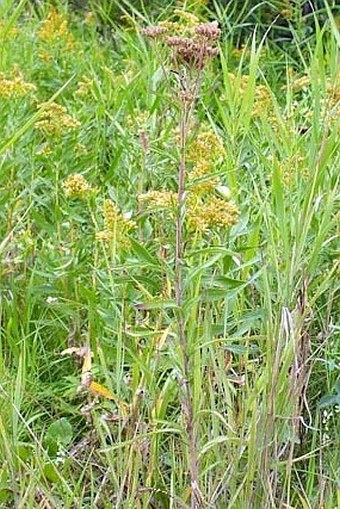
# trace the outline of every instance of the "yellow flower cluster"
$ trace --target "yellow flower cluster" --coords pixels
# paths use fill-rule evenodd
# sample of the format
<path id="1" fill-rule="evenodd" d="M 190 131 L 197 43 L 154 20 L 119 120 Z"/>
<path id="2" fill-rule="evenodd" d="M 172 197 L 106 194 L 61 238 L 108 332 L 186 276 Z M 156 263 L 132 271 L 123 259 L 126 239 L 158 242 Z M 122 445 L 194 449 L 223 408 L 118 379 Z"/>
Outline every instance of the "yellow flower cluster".
<path id="1" fill-rule="evenodd" d="M 229 201 L 229 193 L 220 193 L 219 197 L 214 193 L 219 189 L 228 189 L 221 185 L 220 178 L 213 173 L 217 163 L 223 159 L 226 155 L 224 147 L 218 137 L 212 131 L 205 131 L 197 136 L 192 142 L 188 152 L 188 160 L 194 163 L 193 169 L 188 176 L 190 187 L 187 200 L 187 218 L 189 228 L 203 232 L 205 232 L 214 227 L 227 227 L 236 223 L 239 213 L 237 208 L 233 203 Z"/>
<path id="2" fill-rule="evenodd" d="M 95 25 L 96 21 L 96 19 L 95 15 L 93 11 L 87 11 L 84 16 L 84 21 L 86 25 L 91 26 Z"/>
<path id="3" fill-rule="evenodd" d="M 268 90 L 264 85 L 257 85 L 255 88 L 255 96 L 254 103 L 252 111 L 252 117 L 259 117 L 264 114 L 267 114 L 272 104 L 270 92 Z"/>
<path id="4" fill-rule="evenodd" d="M 196 195 L 213 189 L 219 184 L 219 178 L 211 175 L 217 162 L 222 159 L 226 155 L 224 147 L 218 137 L 212 131 L 206 131 L 199 134 L 192 142 L 189 148 L 187 160 L 193 163 L 193 168 L 187 177 L 191 188 Z"/>
<path id="5" fill-rule="evenodd" d="M 272 105 L 271 94 L 267 87 L 263 85 L 258 85 L 255 87 L 254 102 L 252 112 L 252 117 L 258 117 L 264 114 L 266 114 Z M 231 85 L 233 92 L 233 96 L 242 98 L 245 94 L 249 86 L 249 75 L 243 75 L 239 77 L 232 73 L 228 73 Z M 225 100 L 225 96 L 221 96 L 221 100 Z"/>
<path id="6" fill-rule="evenodd" d="M 174 14 L 178 19 L 178 21 L 171 21 L 167 20 L 159 22 L 157 26 L 161 28 L 168 35 L 177 35 L 182 36 L 192 34 L 197 26 L 200 24 L 199 18 L 194 14 L 183 9 L 174 9 Z"/>
<path id="7" fill-rule="evenodd" d="M 204 232 L 214 227 L 218 228 L 230 226 L 236 223 L 239 213 L 236 205 L 231 202 L 229 189 L 222 185 L 219 177 L 214 174 L 215 166 L 225 157 L 225 150 L 219 138 L 211 131 L 205 131 L 194 137 L 188 149 L 187 160 L 194 166 L 188 173 L 188 189 L 186 195 L 186 221 L 189 229 Z M 159 209 L 164 209 L 170 214 L 176 210 L 178 204 L 177 193 L 170 191 L 149 191 L 148 193 L 140 195 L 139 199 L 146 207 L 149 212 Z"/>
<path id="8" fill-rule="evenodd" d="M 76 173 L 71 175 L 63 182 L 63 186 L 64 190 L 66 196 L 70 198 L 77 198 L 84 199 L 88 197 L 96 191 L 96 189 L 90 185 L 83 175 Z"/>
<path id="9" fill-rule="evenodd" d="M 225 200 L 213 195 L 209 196 L 207 201 L 197 200 L 195 196 L 188 198 L 188 209 L 187 211 L 188 215 L 189 227 L 204 232 L 214 227 L 229 227 L 236 223 L 238 219 L 239 213 L 238 209 L 235 204 L 229 201 Z"/>
<path id="10" fill-rule="evenodd" d="M 169 209 L 173 208 L 176 204 L 177 196 L 175 192 L 169 191 L 157 191 L 153 190 L 139 196 L 139 200 L 144 204 L 146 204 L 147 210 L 153 210 L 158 208 Z"/>
<path id="11" fill-rule="evenodd" d="M 211 131 L 206 131 L 199 134 L 192 142 L 189 149 L 187 157 L 188 161 L 194 162 L 211 161 L 215 162 L 218 159 L 225 156 L 225 150 L 221 142 L 217 136 Z"/>
<path id="12" fill-rule="evenodd" d="M 5 32 L 5 25 L 1 20 L 0 22 L 0 39 L 8 37 L 9 38 L 14 38 L 18 33 L 19 32 L 17 28 L 13 26 L 12 26 L 8 29 Z"/>
<path id="13" fill-rule="evenodd" d="M 234 57 L 240 58 L 243 56 L 249 57 L 251 53 L 250 49 L 244 44 L 239 48 L 236 47 L 232 49 L 232 53 Z"/>
<path id="14" fill-rule="evenodd" d="M 194 14 L 180 9 L 175 9 L 173 14 L 177 15 L 180 20 L 185 23 L 188 28 L 195 28 L 200 22 L 199 18 Z"/>
<path id="15" fill-rule="evenodd" d="M 52 149 L 50 145 L 47 143 L 46 143 L 36 151 L 36 155 L 41 156 L 46 156 L 52 153 Z"/>
<path id="16" fill-rule="evenodd" d="M 188 176 L 189 183 L 193 186 L 195 186 L 196 193 L 209 191 L 215 188 L 219 183 L 219 177 L 212 177 L 211 174 L 213 171 L 214 164 L 213 161 L 202 160 L 197 162 L 193 169 Z"/>
<path id="17" fill-rule="evenodd" d="M 87 155 L 88 153 L 88 151 L 86 145 L 82 143 L 77 143 L 75 146 L 75 150 L 78 155 Z"/>
<path id="18" fill-rule="evenodd" d="M 104 201 L 103 210 L 104 220 L 106 229 L 111 231 L 115 229 L 116 227 L 119 216 L 119 212 L 117 207 L 111 200 L 107 199 Z"/>
<path id="19" fill-rule="evenodd" d="M 108 242 L 115 240 L 123 247 L 128 247 L 129 243 L 129 240 L 127 236 L 136 226 L 136 223 L 119 212 L 117 207 L 110 199 L 105 199 L 103 207 L 104 224 L 105 230 L 99 231 L 96 235 L 97 240 Z"/>
<path id="20" fill-rule="evenodd" d="M 330 79 L 327 80 L 326 87 L 326 97 L 322 103 L 329 113 L 329 118 L 331 124 L 339 122 L 340 114 L 340 77 L 338 77 L 337 83 L 333 83 Z"/>
<path id="21" fill-rule="evenodd" d="M 167 20 L 166 20 L 158 23 L 158 26 L 165 30 L 166 33 L 169 34 L 176 34 L 181 33 L 181 32 L 183 29 L 182 25 L 178 22 L 171 21 Z"/>
<path id="22" fill-rule="evenodd" d="M 337 83 L 331 83 L 333 82 L 329 79 L 328 78 L 326 85 L 326 91 L 328 96 L 332 98 L 335 104 L 336 103 L 340 102 L 340 76 L 337 78 L 339 78 Z"/>
<path id="23" fill-rule="evenodd" d="M 305 75 L 299 78 L 294 78 L 293 80 L 292 87 L 294 92 L 298 92 L 302 90 L 304 90 L 310 86 L 311 81 L 309 76 Z"/>
<path id="24" fill-rule="evenodd" d="M 82 98 L 87 96 L 90 92 L 93 85 L 93 80 L 85 76 L 78 83 L 78 88 L 75 92 L 74 95 Z"/>
<path id="25" fill-rule="evenodd" d="M 4 73 L 0 72 L 0 98 L 7 99 L 18 97 L 22 97 L 27 95 L 32 92 L 36 91 L 36 87 L 32 83 L 28 83 L 24 80 L 23 76 L 19 70 L 15 67 L 11 78 L 7 78 Z"/>
<path id="26" fill-rule="evenodd" d="M 294 12 L 292 8 L 288 8 L 286 9 L 282 9 L 280 12 L 281 15 L 285 18 L 289 20 L 293 19 L 294 13 Z"/>
<path id="27" fill-rule="evenodd" d="M 60 45 L 61 42 L 65 47 L 66 51 L 71 50 L 74 46 L 75 41 L 74 37 L 70 32 L 68 28 L 68 23 L 66 18 L 63 14 L 59 13 L 56 8 L 51 8 L 48 13 L 47 18 L 43 21 L 41 26 L 38 32 L 38 36 L 41 41 L 51 46 L 55 44 Z"/>
<path id="28" fill-rule="evenodd" d="M 150 113 L 147 111 L 139 111 L 138 109 L 134 109 L 132 115 L 127 116 L 126 120 L 126 124 L 132 131 L 134 133 L 138 134 L 142 130 L 146 130 L 147 128 L 147 124 L 150 117 Z"/>
<path id="29" fill-rule="evenodd" d="M 291 156 L 287 156 L 282 162 L 277 159 L 272 157 L 270 159 L 272 163 L 280 169 L 282 180 L 285 186 L 291 188 L 296 181 L 297 178 L 307 179 L 309 175 L 308 169 L 305 163 L 305 158 L 301 155 L 297 153 Z"/>
<path id="30" fill-rule="evenodd" d="M 321 110 L 321 115 L 323 118 L 327 114 L 330 124 L 336 123 L 338 121 L 340 114 L 340 81 L 339 83 L 340 76 L 336 76 L 332 81 L 330 78 L 326 78 L 325 89 L 322 99 L 320 100 Z M 302 90 L 306 90 L 311 84 L 311 79 L 309 75 L 305 75 L 298 78 L 295 77 L 292 69 L 289 69 L 289 75 L 292 81 L 292 87 L 294 92 L 296 93 Z M 313 111 L 308 109 L 303 115 L 304 120 L 310 120 L 313 115 Z M 281 89 L 286 90 L 288 86 L 284 85 Z M 320 90 L 323 88 L 319 82 Z"/>
<path id="31" fill-rule="evenodd" d="M 43 50 L 39 51 L 38 55 L 40 59 L 41 60 L 46 64 L 52 63 L 53 57 L 46 49 L 41 49 Z"/>
<path id="32" fill-rule="evenodd" d="M 54 102 L 49 103 L 44 103 L 38 106 L 38 107 L 42 109 L 41 119 L 35 123 L 35 127 L 41 130 L 48 135 L 60 136 L 63 132 L 77 128 L 81 123 L 68 114 L 66 108 Z"/>
<path id="33" fill-rule="evenodd" d="M 287 115 L 286 113 L 282 113 L 281 118 L 277 116 L 275 112 L 273 111 L 268 113 L 267 119 L 273 130 L 279 138 L 284 138 L 291 137 L 296 135 L 296 127 L 292 121 L 291 115 Z"/>
<path id="34" fill-rule="evenodd" d="M 289 20 L 293 19 L 294 15 L 294 6 L 293 6 L 291 1 L 289 0 L 283 0 L 284 7 L 280 10 L 280 11 L 281 16 Z"/>

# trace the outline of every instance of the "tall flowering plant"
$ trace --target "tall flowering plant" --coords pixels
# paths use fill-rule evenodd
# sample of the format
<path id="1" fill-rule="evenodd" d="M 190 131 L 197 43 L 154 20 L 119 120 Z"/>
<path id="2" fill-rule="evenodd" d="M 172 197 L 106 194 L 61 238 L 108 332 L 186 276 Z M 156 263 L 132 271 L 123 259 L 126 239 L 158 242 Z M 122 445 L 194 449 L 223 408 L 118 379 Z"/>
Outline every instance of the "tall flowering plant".
<path id="1" fill-rule="evenodd" d="M 186 327 L 186 300 L 184 274 L 186 262 L 185 246 L 187 241 L 184 234 L 188 231 L 203 233 L 213 227 L 226 227 L 235 223 L 238 215 L 237 207 L 229 201 L 228 190 L 223 186 L 217 177 L 211 175 L 215 165 L 224 154 L 223 146 L 215 134 L 210 132 L 202 132 L 191 142 L 192 125 L 203 76 L 206 66 L 218 53 L 217 42 L 220 36 L 220 31 L 217 22 L 201 23 L 196 20 L 191 20 L 190 27 L 177 33 L 179 28 L 173 24 L 165 23 L 143 29 L 143 35 L 155 42 L 160 40 L 167 49 L 172 72 L 177 78 L 173 91 L 179 102 L 179 117 L 177 193 L 151 191 L 142 197 L 143 202 L 148 202 L 151 207 L 157 204 L 168 208 L 172 204 L 172 213 L 176 223 L 175 270 L 174 292 L 177 310 L 177 332 L 182 361 L 182 372 L 179 380 L 181 407 L 187 436 L 191 490 L 191 508 L 196 509 L 202 507 L 203 501 L 199 478 L 198 437 L 196 432 L 192 386 L 192 350 Z M 215 195 L 219 188 L 220 196 Z"/>

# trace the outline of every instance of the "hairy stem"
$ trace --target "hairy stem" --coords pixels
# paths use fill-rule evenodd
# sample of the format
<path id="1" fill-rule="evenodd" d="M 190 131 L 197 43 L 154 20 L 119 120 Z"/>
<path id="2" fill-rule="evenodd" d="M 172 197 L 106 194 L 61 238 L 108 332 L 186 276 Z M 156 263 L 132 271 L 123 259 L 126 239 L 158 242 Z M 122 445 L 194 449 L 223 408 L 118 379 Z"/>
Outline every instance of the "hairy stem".
<path id="1" fill-rule="evenodd" d="M 191 505 L 192 509 L 198 509 L 202 507 L 202 498 L 199 486 L 199 472 L 197 446 L 197 439 L 195 431 L 194 420 L 193 401 L 190 380 L 190 376 L 191 368 L 190 364 L 189 347 L 185 327 L 185 319 L 183 311 L 184 293 L 183 280 L 184 245 L 183 236 L 185 213 L 185 198 L 186 156 L 186 144 L 189 122 L 193 109 L 185 101 L 181 112 L 180 129 L 180 154 L 178 184 L 178 210 L 176 226 L 176 252 L 175 271 L 176 275 L 175 282 L 176 304 L 178 308 L 178 332 L 181 351 L 183 358 L 184 380 L 181 381 L 181 405 L 183 414 L 185 418 L 185 422 L 189 448 L 189 462 L 191 489 Z"/>

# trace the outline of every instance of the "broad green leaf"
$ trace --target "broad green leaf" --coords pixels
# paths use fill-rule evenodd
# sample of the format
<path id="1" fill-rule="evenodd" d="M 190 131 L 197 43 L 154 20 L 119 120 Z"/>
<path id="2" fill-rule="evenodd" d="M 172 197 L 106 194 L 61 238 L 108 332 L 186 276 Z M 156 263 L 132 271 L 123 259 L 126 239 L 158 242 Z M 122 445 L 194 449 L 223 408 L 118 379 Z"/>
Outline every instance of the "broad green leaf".
<path id="1" fill-rule="evenodd" d="M 73 429 L 71 423 L 64 417 L 57 420 L 50 425 L 44 438 L 46 444 L 50 453 L 55 455 L 60 445 L 61 446 L 66 446 L 72 441 L 73 437 Z"/>
<path id="2" fill-rule="evenodd" d="M 340 393 L 333 395 L 326 395 L 322 397 L 318 403 L 318 407 L 321 408 L 325 408 L 331 406 L 339 405 L 340 403 Z"/>

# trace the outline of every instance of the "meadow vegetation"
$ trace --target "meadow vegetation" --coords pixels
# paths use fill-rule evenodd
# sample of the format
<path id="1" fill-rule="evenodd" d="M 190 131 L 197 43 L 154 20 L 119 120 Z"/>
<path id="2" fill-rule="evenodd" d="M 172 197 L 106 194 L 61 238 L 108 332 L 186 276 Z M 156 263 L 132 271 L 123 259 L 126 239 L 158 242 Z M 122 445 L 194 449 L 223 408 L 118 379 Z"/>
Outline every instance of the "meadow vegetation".
<path id="1" fill-rule="evenodd" d="M 236 24 L 229 22 L 228 11 L 216 1 L 213 13 L 205 1 L 177 2 L 149 14 L 122 1 L 124 18 L 107 23 L 109 2 L 90 2 L 91 10 L 74 10 L 65 3 L 17 1 L 0 3 L 0 427 L 0 508 L 101 508 L 335 509 L 340 506 L 339 249 L 339 131 L 340 91 L 338 22 L 325 1 L 322 24 L 311 14 L 314 32 L 307 31 L 294 2 L 278 2 L 290 36 L 282 42 L 258 26 L 240 36 L 240 27 L 247 26 L 247 13 L 242 10 Z"/>

